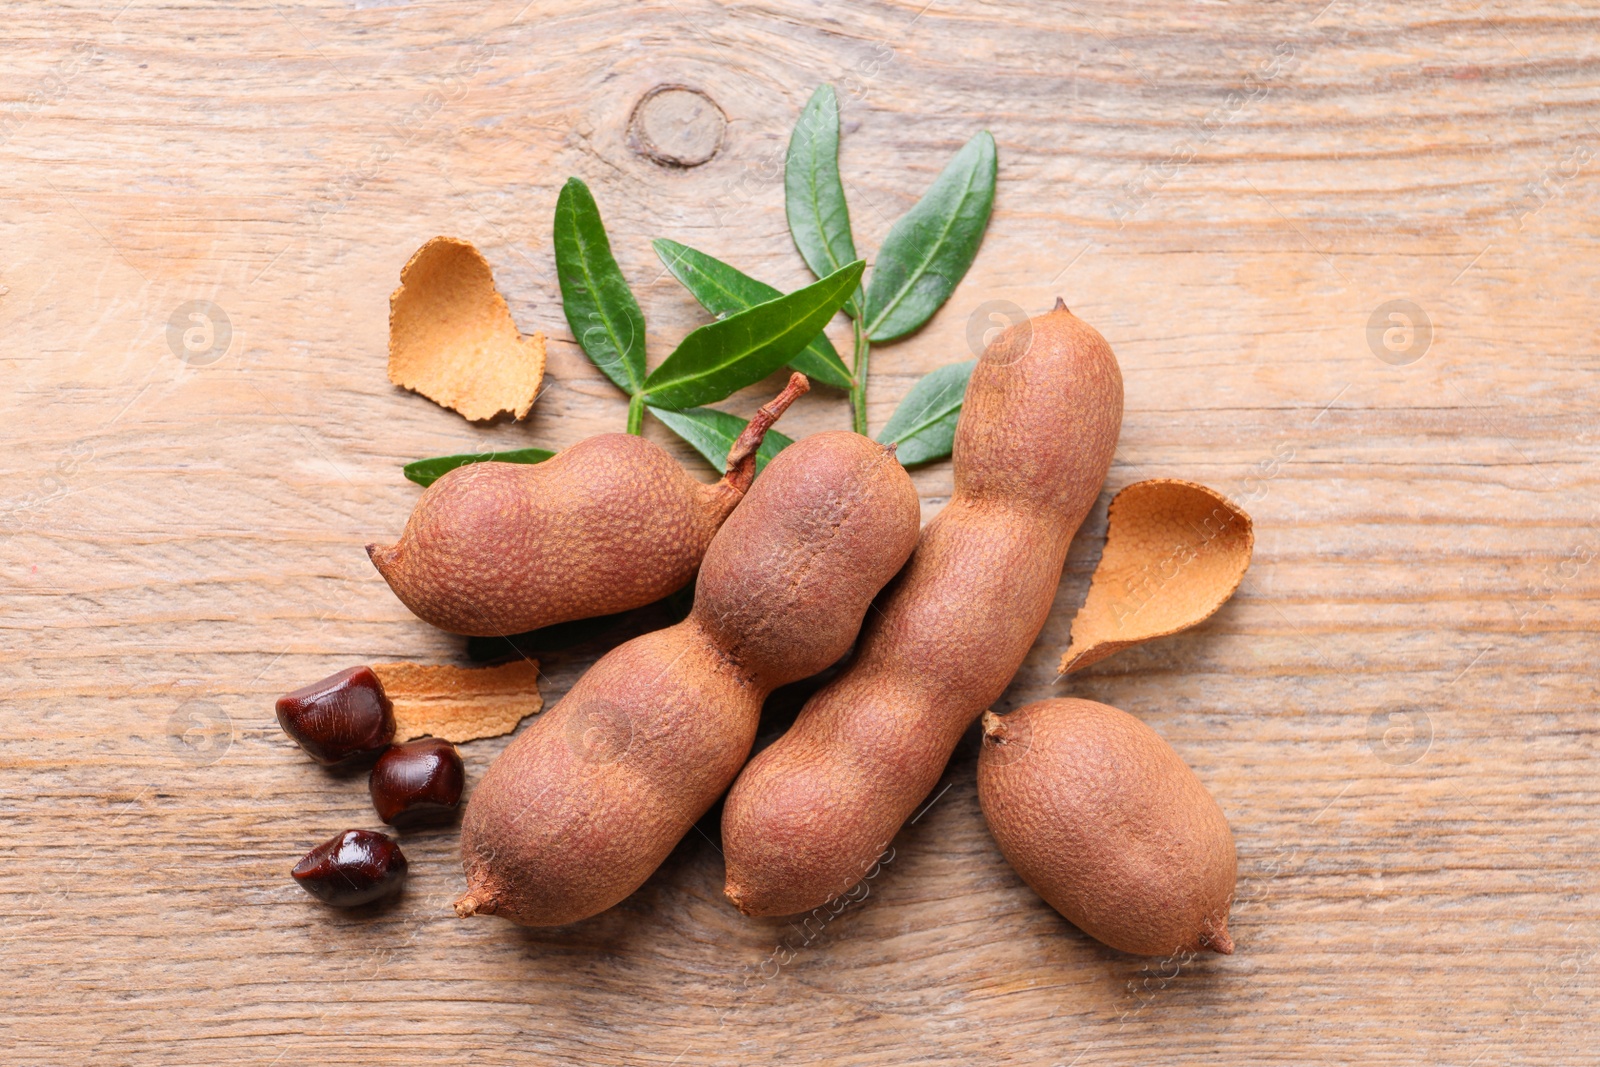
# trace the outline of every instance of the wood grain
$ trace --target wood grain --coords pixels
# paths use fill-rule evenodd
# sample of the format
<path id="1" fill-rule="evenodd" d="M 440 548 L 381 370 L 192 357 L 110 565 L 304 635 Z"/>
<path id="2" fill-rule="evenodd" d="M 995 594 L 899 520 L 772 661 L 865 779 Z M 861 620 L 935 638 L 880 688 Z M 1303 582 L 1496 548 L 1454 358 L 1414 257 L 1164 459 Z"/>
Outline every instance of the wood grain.
<path id="1" fill-rule="evenodd" d="M 5 1059 L 23 1064 L 520 1063 L 1555 1064 L 1600 1063 L 1600 821 L 1594 632 L 1600 620 L 1600 433 L 1595 417 L 1600 17 L 1571 3 L 1182 3 L 660 2 L 205 4 L 184 0 L 51 4 L 9 3 L 0 131 L 3 496 L 3 933 Z M 820 80 L 838 86 L 846 125 L 842 158 L 859 246 L 866 254 L 975 129 L 994 132 L 1002 161 L 995 216 L 971 274 L 926 330 L 874 353 L 870 422 L 879 428 L 919 374 L 968 354 L 969 319 L 991 300 L 1042 311 L 1059 295 L 1110 338 L 1126 373 L 1127 420 L 1106 497 L 1074 547 L 1049 627 L 1001 705 L 1079 694 L 1133 711 L 1175 745 L 1224 806 L 1241 850 L 1236 956 L 1174 967 L 1115 954 L 1068 927 L 1008 870 L 978 817 L 970 737 L 861 904 L 813 927 L 742 918 L 722 901 L 715 812 L 629 902 L 574 928 L 532 932 L 450 916 L 461 879 L 450 828 L 405 835 L 413 881 L 400 901 L 346 914 L 318 907 L 286 875 L 298 855 L 339 829 L 375 825 L 360 778 L 335 778 L 303 759 L 273 724 L 273 696 L 343 666 L 388 659 L 464 663 L 463 644 L 412 619 L 367 563 L 361 544 L 399 530 L 418 491 L 399 476 L 405 460 L 480 447 L 560 447 L 625 421 L 622 397 L 579 356 L 560 311 L 548 241 L 553 200 L 569 174 L 590 182 L 648 319 L 653 363 L 704 316 L 652 257 L 649 238 L 684 240 L 783 288 L 808 278 L 785 232 L 780 159 L 794 115 Z M 1053 670 L 1096 559 L 1110 492 L 1154 475 L 1193 479 L 1227 492 L 1255 517 L 1257 556 L 1240 594 L 1202 628 L 1118 655 L 1058 685 Z M 479 245 L 523 330 L 549 336 L 548 386 L 527 423 L 476 426 L 384 380 L 386 298 L 411 251 L 441 232 Z M 664 167 L 629 148 L 628 120 L 641 96 L 663 84 L 702 91 L 727 118 L 719 149 L 695 168 Z M 1432 342 L 1405 366 L 1377 358 L 1368 319 L 1394 299 L 1426 313 Z M 784 419 L 791 436 L 849 425 L 845 399 L 819 387 Z M 551 702 L 621 633 L 540 656 Z M 232 337 L 184 336 L 194 300 L 222 309 Z M 916 473 L 928 516 L 951 491 L 948 463 Z M 504 745 L 499 739 L 465 747 L 470 781 Z M 745 415 L 776 388 L 768 381 L 727 405 Z M 654 423 L 650 435 L 711 475 Z"/>

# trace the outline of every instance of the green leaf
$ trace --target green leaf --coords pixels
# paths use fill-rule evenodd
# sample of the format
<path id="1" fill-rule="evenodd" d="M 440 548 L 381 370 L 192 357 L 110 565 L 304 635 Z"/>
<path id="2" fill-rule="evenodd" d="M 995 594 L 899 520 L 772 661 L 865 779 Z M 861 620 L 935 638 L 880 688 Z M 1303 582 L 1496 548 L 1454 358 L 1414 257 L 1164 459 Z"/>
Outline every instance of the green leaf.
<path id="1" fill-rule="evenodd" d="M 779 290 L 744 274 L 733 267 L 702 252 L 668 239 L 657 239 L 653 243 L 656 252 L 668 269 L 708 311 L 719 316 L 738 312 L 781 296 Z M 853 383 L 850 372 L 825 334 L 820 333 L 787 365 L 812 379 L 843 389 L 849 389 Z"/>
<path id="2" fill-rule="evenodd" d="M 866 296 L 866 332 L 872 341 L 884 341 L 902 336 L 921 326 L 947 300 L 972 263 L 992 210 L 996 173 L 996 150 L 992 136 L 985 130 L 974 136 L 953 158 L 919 202 L 893 225 L 877 256 Z"/>
<path id="3" fill-rule="evenodd" d="M 791 136 L 785 164 L 786 213 L 794 242 L 812 272 L 821 279 L 856 259 L 848 208 L 838 168 L 839 134 L 839 111 L 832 85 L 820 85 L 803 110 Z M 861 296 L 858 289 L 844 307 L 852 317 L 860 318 Z"/>
<path id="4" fill-rule="evenodd" d="M 648 405 L 679 411 L 719 401 L 737 390 L 765 378 L 790 361 L 836 313 L 859 282 L 865 264 L 859 260 L 808 286 L 695 329 L 645 380 L 643 394 Z"/>
<path id="5" fill-rule="evenodd" d="M 645 379 L 645 326 L 642 312 L 614 258 L 598 208 L 585 182 L 570 177 L 559 195 L 555 211 L 553 241 L 564 312 L 575 339 L 598 368 L 630 396 L 638 393 Z"/>
<path id="6" fill-rule="evenodd" d="M 531 464 L 542 462 L 552 457 L 554 452 L 537 447 L 510 451 L 451 455 L 419 460 L 404 466 L 403 471 L 406 478 L 424 487 L 428 486 L 449 471 L 465 465 L 488 461 Z"/>
<path id="7" fill-rule="evenodd" d="M 977 361 L 970 360 L 939 368 L 920 379 L 906 396 L 878 436 L 879 443 L 897 445 L 897 456 L 905 466 L 941 458 L 951 453 L 957 423 L 968 382 Z"/>
<path id="8" fill-rule="evenodd" d="M 692 408 L 679 411 L 651 408 L 652 413 L 699 452 L 718 471 L 724 470 L 729 451 L 748 423 L 744 420 L 724 412 L 707 408 Z M 769 428 L 757 453 L 757 473 L 782 449 L 793 443 L 792 439 Z"/>

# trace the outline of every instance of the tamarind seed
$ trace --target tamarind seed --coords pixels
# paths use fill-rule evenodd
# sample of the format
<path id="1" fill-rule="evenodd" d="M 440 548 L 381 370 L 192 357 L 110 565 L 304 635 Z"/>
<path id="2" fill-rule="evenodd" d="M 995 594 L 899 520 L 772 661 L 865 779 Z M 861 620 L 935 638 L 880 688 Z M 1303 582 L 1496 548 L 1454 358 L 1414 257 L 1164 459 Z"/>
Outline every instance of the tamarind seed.
<path id="1" fill-rule="evenodd" d="M 375 673 L 366 665 L 346 669 L 280 697 L 276 703 L 276 714 L 283 731 L 317 762 L 329 766 L 377 753 L 390 744 L 396 732 L 392 705 Z"/>
<path id="2" fill-rule="evenodd" d="M 307 893 L 328 904 L 342 908 L 364 904 L 392 894 L 400 889 L 406 877 L 408 864 L 398 845 L 385 834 L 365 830 L 348 830 L 311 849 L 290 872 Z"/>
<path id="3" fill-rule="evenodd" d="M 451 742 L 438 738 L 427 737 L 391 746 L 380 755 L 369 776 L 369 790 L 377 815 L 385 823 L 396 824 L 402 820 L 409 822 L 437 816 L 454 811 L 458 805 L 464 784 L 464 768 L 460 754 Z"/>

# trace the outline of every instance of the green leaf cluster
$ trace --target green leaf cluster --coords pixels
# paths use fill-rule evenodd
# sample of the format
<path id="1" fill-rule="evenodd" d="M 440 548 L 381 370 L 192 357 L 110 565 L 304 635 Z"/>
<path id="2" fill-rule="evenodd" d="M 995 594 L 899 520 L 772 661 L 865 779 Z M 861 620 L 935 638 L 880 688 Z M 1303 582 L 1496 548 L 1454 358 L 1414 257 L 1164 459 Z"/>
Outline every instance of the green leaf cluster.
<path id="1" fill-rule="evenodd" d="M 639 434 L 646 409 L 719 468 L 745 422 L 709 406 L 787 366 L 814 380 L 849 392 L 855 431 L 866 434 L 866 396 L 871 345 L 900 339 L 920 328 L 946 302 L 974 260 L 992 210 L 997 168 L 996 146 L 988 131 L 979 132 L 953 157 L 919 201 L 893 224 L 876 257 L 869 279 L 856 249 L 838 158 L 840 135 L 838 102 L 831 85 L 818 87 L 800 115 L 788 146 L 785 169 L 786 215 L 795 246 L 818 281 L 786 294 L 701 251 L 662 237 L 652 245 L 669 272 L 717 319 L 692 331 L 652 372 L 646 367 L 644 315 L 614 257 L 597 203 L 585 183 L 572 177 L 559 194 L 554 221 L 554 249 L 563 307 L 572 334 L 590 360 L 629 398 L 627 431 Z M 964 391 L 975 360 L 935 369 L 916 384 L 878 435 L 908 466 L 950 455 Z M 406 476 L 424 486 L 455 466 L 483 460 L 537 463 L 551 454 L 538 448 L 519 451 L 440 457 L 407 465 Z M 840 309 L 852 319 L 853 361 L 848 365 L 822 330 Z M 758 469 L 791 440 L 771 430 L 759 452 Z"/>
<path id="2" fill-rule="evenodd" d="M 645 319 L 613 255 L 600 212 L 589 189 L 580 179 L 571 178 L 559 196 L 555 213 L 554 244 L 564 311 L 573 334 L 589 358 L 630 398 L 629 432 L 639 432 L 643 411 L 681 413 L 721 400 L 788 364 L 823 381 L 848 382 L 849 372 L 820 331 L 858 288 L 865 264 L 859 260 L 846 263 L 811 285 L 785 295 L 672 241 L 656 243 L 666 265 L 721 318 L 693 330 L 653 372 L 645 369 Z M 703 414 L 663 421 L 702 452 L 724 423 Z M 707 458 L 720 465 L 727 452 Z"/>
<path id="3" fill-rule="evenodd" d="M 973 136 L 947 165 L 918 202 L 892 226 L 877 255 L 869 282 L 845 307 L 854 320 L 855 345 L 851 394 L 855 430 L 866 434 L 866 397 L 871 345 L 900 338 L 920 328 L 945 303 L 974 260 L 992 210 L 998 159 L 992 136 L 984 130 Z M 785 170 L 787 219 L 795 245 L 813 273 L 822 276 L 842 257 L 856 256 L 843 180 L 839 170 L 839 112 L 833 87 L 823 84 L 810 98 L 790 139 Z M 963 392 L 971 366 L 963 374 L 941 367 L 913 388 L 879 436 L 880 441 L 897 443 L 900 459 L 908 465 L 949 455 L 962 394 L 956 391 L 951 405 L 951 386 L 958 378 Z"/>
<path id="4" fill-rule="evenodd" d="M 871 345 L 901 338 L 920 328 L 948 299 L 974 260 L 992 211 L 997 171 L 997 152 L 992 136 L 986 130 L 973 136 L 951 160 L 919 201 L 893 225 L 877 255 L 868 283 L 844 305 L 854 324 L 855 348 L 850 389 L 855 430 L 866 434 L 866 396 Z M 794 244 L 812 272 L 821 278 L 857 256 L 844 185 L 838 165 L 840 130 L 837 98 L 831 86 L 823 84 L 811 96 L 791 136 L 785 166 L 786 213 Z M 878 440 L 897 443 L 900 459 L 908 465 L 949 455 L 953 442 L 954 428 L 972 362 L 936 369 L 915 386 L 880 433 Z"/>

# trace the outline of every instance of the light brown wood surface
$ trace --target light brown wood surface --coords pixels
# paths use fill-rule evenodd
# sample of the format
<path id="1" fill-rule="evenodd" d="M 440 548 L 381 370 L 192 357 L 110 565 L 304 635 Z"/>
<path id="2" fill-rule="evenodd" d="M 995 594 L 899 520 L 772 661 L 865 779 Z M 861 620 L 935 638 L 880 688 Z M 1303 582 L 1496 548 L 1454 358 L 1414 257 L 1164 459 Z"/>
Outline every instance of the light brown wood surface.
<path id="1" fill-rule="evenodd" d="M 3 568 L 0 1059 L 17 1064 L 454 1063 L 1584 1064 L 1600 1062 L 1600 785 L 1595 679 L 1600 499 L 1595 412 L 1600 19 L 1592 5 L 1547 2 L 933 3 L 287 3 L 7 3 L 0 117 L 1 561 Z M 1170 741 L 1220 800 L 1239 843 L 1236 955 L 1167 967 L 1097 946 L 1040 903 L 997 854 L 975 804 L 973 734 L 861 903 L 816 930 L 738 916 L 722 899 L 715 815 L 622 907 L 572 928 L 532 931 L 449 913 L 462 880 L 450 828 L 405 835 L 412 882 L 396 904 L 344 914 L 317 905 L 287 875 L 304 850 L 340 829 L 376 825 L 361 781 L 314 767 L 277 730 L 273 697 L 343 666 L 376 661 L 464 662 L 463 643 L 415 621 L 387 590 L 361 545 L 398 532 L 419 491 L 399 475 L 405 460 L 479 447 L 563 446 L 624 423 L 623 398 L 580 357 L 561 314 L 549 240 L 555 193 L 570 174 L 590 182 L 647 316 L 652 362 L 705 317 L 652 256 L 650 237 L 684 240 L 785 288 L 808 279 L 785 230 L 780 159 L 797 110 L 825 79 L 844 99 L 843 160 L 859 247 L 869 255 L 955 149 L 981 127 L 1000 145 L 994 221 L 968 278 L 926 330 L 875 352 L 870 418 L 876 430 L 919 374 L 968 354 L 968 321 L 987 300 L 1043 311 L 1058 293 L 1113 343 L 1126 374 L 1127 420 L 1104 498 L 1075 545 L 1051 621 L 1001 708 L 1054 694 L 1088 696 L 1132 711 Z M 1255 517 L 1256 560 L 1236 599 L 1199 629 L 1121 654 L 1059 684 L 1053 671 L 1098 552 L 1110 492 L 1154 475 L 1193 479 L 1228 493 Z M 549 335 L 548 387 L 527 423 L 477 427 L 384 379 L 387 298 L 410 252 L 441 232 L 482 247 L 522 329 Z M 628 135 L 635 104 L 663 84 L 702 91 L 727 120 L 712 159 L 688 170 L 653 162 Z M 1391 299 L 1423 308 L 1434 335 L 1417 361 L 1391 366 L 1369 343 L 1368 318 Z M 227 350 L 196 358 L 167 323 L 189 301 L 212 301 L 232 325 Z M 791 436 L 849 425 L 844 398 L 819 387 L 783 420 Z M 551 703 L 619 635 L 541 657 Z M 951 489 L 944 462 L 915 474 L 930 516 Z M 465 746 L 474 781 L 505 742 Z M 748 415 L 777 379 L 725 405 Z M 647 433 L 711 476 L 655 423 Z"/>

